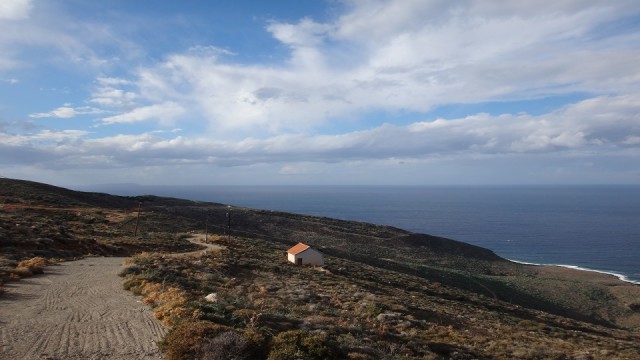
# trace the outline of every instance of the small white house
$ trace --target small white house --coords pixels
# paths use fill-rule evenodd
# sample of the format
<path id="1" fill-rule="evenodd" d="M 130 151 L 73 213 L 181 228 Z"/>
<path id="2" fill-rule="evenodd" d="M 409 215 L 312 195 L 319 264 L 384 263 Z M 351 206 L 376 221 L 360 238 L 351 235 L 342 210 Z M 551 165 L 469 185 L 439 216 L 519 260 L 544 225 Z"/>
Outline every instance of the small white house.
<path id="1" fill-rule="evenodd" d="M 323 254 L 307 245 L 302 243 L 298 243 L 287 251 L 288 255 L 288 261 L 293 263 L 297 265 L 307 265 L 324 266 L 324 258 Z"/>

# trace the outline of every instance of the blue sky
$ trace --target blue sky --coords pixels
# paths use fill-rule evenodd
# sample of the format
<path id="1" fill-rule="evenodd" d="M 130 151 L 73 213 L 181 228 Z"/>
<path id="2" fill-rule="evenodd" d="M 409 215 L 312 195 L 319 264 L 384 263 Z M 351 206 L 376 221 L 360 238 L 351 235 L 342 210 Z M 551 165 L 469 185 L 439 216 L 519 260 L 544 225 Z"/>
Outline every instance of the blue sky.
<path id="1" fill-rule="evenodd" d="M 362 0 L 256 1 L 1 0 L 0 5 L 0 175 L 70 186 L 111 183 L 170 184 L 411 184 L 640 184 L 640 9 L 635 1 L 560 0 L 551 2 L 527 1 Z"/>

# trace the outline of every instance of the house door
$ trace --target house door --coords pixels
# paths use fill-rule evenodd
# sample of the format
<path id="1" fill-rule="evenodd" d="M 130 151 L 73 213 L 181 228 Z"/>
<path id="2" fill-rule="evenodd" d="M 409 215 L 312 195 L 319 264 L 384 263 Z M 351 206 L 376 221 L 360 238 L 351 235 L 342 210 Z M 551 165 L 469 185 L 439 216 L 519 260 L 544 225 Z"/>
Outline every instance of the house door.
<path id="1" fill-rule="evenodd" d="M 302 265 L 302 258 L 297 258 L 296 261 L 297 261 L 297 265 Z"/>

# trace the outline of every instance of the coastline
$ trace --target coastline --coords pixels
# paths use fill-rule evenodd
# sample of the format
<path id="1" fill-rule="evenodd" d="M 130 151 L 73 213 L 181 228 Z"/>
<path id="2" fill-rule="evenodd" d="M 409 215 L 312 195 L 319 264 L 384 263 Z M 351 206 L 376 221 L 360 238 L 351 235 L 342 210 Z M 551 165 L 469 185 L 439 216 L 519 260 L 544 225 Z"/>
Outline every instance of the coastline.
<path id="1" fill-rule="evenodd" d="M 635 236 L 640 230 L 636 216 L 640 211 L 640 186 L 571 186 L 377 186 L 331 186 L 313 185 L 292 187 L 284 186 L 169 186 L 165 187 L 143 186 L 105 186 L 90 189 L 126 195 L 151 194 L 234 205 L 255 209 L 266 209 L 275 211 L 392 226 L 412 232 L 428 234 L 464 242 L 492 250 L 497 254 L 508 259 L 518 258 L 540 263 L 535 265 L 578 264 L 585 270 L 608 273 L 627 283 L 640 284 L 640 275 L 634 265 L 640 257 L 640 248 L 635 245 Z M 544 251 L 551 252 L 551 257 L 526 257 L 519 254 L 536 254 Z M 571 252 L 576 245 L 594 250 L 584 252 Z M 590 261 L 595 255 L 600 261 Z M 620 262 L 615 260 L 618 256 L 622 257 Z M 606 214 L 599 210 L 607 208 Z"/>
<path id="2" fill-rule="evenodd" d="M 572 298 L 571 291 L 586 293 L 598 294 L 596 301 L 609 302 L 610 309 L 616 308 L 617 315 L 600 311 L 604 308 L 593 308 L 591 311 L 603 319 L 607 319 L 624 328 L 640 330 L 640 313 L 637 309 L 637 305 L 640 298 L 640 284 L 636 281 L 629 279 L 622 275 L 609 272 L 583 268 L 578 266 L 559 264 L 524 264 L 535 273 L 535 278 L 544 283 L 547 291 L 556 287 L 562 290 L 567 298 L 555 298 L 559 302 L 568 301 L 576 301 L 579 297 Z"/>
<path id="3" fill-rule="evenodd" d="M 512 262 L 521 264 L 526 265 L 538 267 L 553 267 L 573 270 L 590 273 L 594 273 L 609 276 L 614 277 L 623 282 L 630 284 L 636 285 L 640 285 L 640 281 L 634 280 L 623 274 L 613 272 L 594 269 L 577 266 L 573 265 L 559 264 L 545 264 L 533 263 L 515 260 L 511 259 L 506 259 Z"/>

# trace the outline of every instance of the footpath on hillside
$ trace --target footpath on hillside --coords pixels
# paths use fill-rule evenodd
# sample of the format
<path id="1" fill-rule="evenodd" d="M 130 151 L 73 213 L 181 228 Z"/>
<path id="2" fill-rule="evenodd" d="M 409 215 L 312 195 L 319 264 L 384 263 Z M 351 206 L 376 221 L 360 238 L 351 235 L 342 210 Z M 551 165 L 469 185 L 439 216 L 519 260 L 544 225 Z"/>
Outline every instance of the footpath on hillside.
<path id="1" fill-rule="evenodd" d="M 0 297 L 0 359 L 162 359 L 156 343 L 165 335 L 166 330 L 159 321 L 154 318 L 150 309 L 135 296 L 122 288 L 122 279 L 117 275 L 125 259 L 121 257 L 90 257 L 82 260 L 66 262 L 47 267 L 44 274 L 4 285 L 6 293 Z M 197 236 L 191 241 L 208 247 L 204 250 L 187 254 L 215 249 L 216 245 L 202 244 Z"/>

